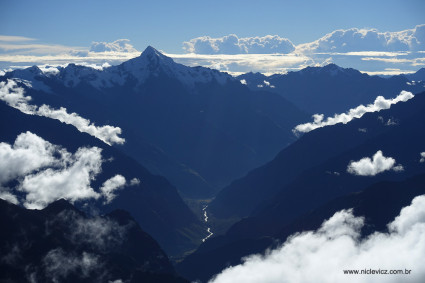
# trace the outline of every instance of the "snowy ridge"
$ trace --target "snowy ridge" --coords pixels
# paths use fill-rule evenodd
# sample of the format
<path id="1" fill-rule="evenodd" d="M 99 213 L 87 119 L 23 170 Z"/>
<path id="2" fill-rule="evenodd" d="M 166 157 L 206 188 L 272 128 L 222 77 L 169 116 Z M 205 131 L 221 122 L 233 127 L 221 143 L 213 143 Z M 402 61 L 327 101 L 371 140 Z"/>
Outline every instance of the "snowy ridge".
<path id="1" fill-rule="evenodd" d="M 24 69 L 16 70 L 6 73 L 5 77 L 17 78 L 31 82 L 34 88 L 45 90 L 47 86 L 42 83 L 43 77 L 47 78 L 56 78 L 62 82 L 66 87 L 74 87 L 82 83 L 86 83 L 98 89 L 109 88 L 115 86 L 121 86 L 129 82 L 136 82 L 136 87 L 141 85 L 151 76 L 159 77 L 162 73 L 171 78 L 175 78 L 187 87 L 192 88 L 198 83 L 206 83 L 215 81 L 223 85 L 228 80 L 233 80 L 232 76 L 215 70 L 203 67 L 190 67 L 176 63 L 170 58 L 162 54 L 149 45 L 140 56 L 129 60 L 119 65 L 105 68 L 101 70 L 87 66 L 72 64 L 62 67 L 42 69 L 36 66 Z M 52 71 L 53 68 L 58 71 Z"/>
<path id="2" fill-rule="evenodd" d="M 206 83 L 214 80 L 223 85 L 228 79 L 233 79 L 230 75 L 214 70 L 203 67 L 188 67 L 174 62 L 171 58 L 164 55 L 149 45 L 142 54 L 138 57 L 125 62 L 118 66 L 107 69 L 109 71 L 133 76 L 141 85 L 150 75 L 159 76 L 161 72 L 166 74 L 166 75 L 177 79 L 187 86 L 193 87 L 196 83 Z"/>

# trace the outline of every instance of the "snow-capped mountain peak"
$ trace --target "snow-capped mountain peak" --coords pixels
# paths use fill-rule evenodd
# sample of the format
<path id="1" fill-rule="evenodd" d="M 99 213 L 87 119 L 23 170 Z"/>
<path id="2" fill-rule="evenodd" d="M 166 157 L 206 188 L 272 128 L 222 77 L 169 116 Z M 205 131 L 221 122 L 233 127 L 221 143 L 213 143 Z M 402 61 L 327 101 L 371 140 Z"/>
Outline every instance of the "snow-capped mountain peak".
<path id="1" fill-rule="evenodd" d="M 229 75 L 212 69 L 201 67 L 190 67 L 174 62 L 171 58 L 164 55 L 153 47 L 149 46 L 142 52 L 140 56 L 127 61 L 116 67 L 109 68 L 113 73 L 116 69 L 127 74 L 132 76 L 141 84 L 150 76 L 156 76 L 165 75 L 178 80 L 187 86 L 192 87 L 197 83 L 206 83 L 215 80 L 223 85 L 227 80 L 233 78 Z"/>

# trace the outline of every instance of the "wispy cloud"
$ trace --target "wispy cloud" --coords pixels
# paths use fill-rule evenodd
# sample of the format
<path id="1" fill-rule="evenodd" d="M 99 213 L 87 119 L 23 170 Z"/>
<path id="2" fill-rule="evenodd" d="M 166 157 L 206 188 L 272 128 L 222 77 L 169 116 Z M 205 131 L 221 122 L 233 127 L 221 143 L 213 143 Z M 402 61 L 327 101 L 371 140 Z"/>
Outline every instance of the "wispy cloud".
<path id="1" fill-rule="evenodd" d="M 36 40 L 33 38 L 26 37 L 20 36 L 14 36 L 4 35 L 0 35 L 0 42 L 24 42 Z"/>
<path id="2" fill-rule="evenodd" d="M 68 113 L 66 108 L 62 107 L 58 109 L 54 109 L 47 105 L 43 105 L 39 107 L 28 103 L 32 98 L 28 96 L 25 96 L 24 89 L 18 86 L 14 80 L 7 80 L 7 82 L 0 82 L 0 100 L 3 100 L 11 106 L 27 114 L 42 116 L 58 120 L 64 123 L 72 125 L 82 132 L 85 132 L 101 140 L 110 145 L 113 144 L 122 144 L 126 141 L 119 136 L 122 132 L 121 128 L 107 125 L 103 126 L 97 126 L 89 120 L 82 117 L 75 113 Z"/>
<path id="3" fill-rule="evenodd" d="M 245 258 L 242 264 L 225 269 L 209 282 L 218 283 L 243 282 L 249 283 L 264 282 L 287 282 L 291 283 L 318 282 L 328 283 L 347 282 L 365 283 L 378 282 L 422 282 L 425 277 L 425 266 L 421 263 L 425 262 L 425 195 L 414 198 L 410 206 L 403 208 L 394 221 L 388 224 L 388 232 L 376 232 L 367 238 L 360 240 L 360 232 L 365 223 L 364 218 L 354 216 L 351 210 L 344 210 L 336 213 L 317 230 L 293 235 L 279 248 L 267 252 L 263 255 L 252 255 Z M 400 270 L 404 273 L 409 269 L 409 274 L 378 274 L 362 275 L 344 274 L 344 270 L 351 270 L 354 269 L 361 270 L 365 269 L 382 270 Z"/>
<path id="4" fill-rule="evenodd" d="M 402 91 L 396 98 L 390 99 L 386 99 L 382 96 L 378 96 L 373 103 L 366 106 L 362 105 L 352 109 L 345 113 L 339 114 L 335 114 L 334 117 L 329 117 L 325 119 L 323 114 L 313 114 L 314 121 L 310 123 L 301 124 L 295 127 L 293 131 L 295 134 L 304 133 L 308 132 L 321 127 L 333 125 L 340 123 L 345 124 L 356 118 L 360 118 L 366 113 L 372 112 L 376 112 L 381 110 L 388 109 L 394 104 L 400 102 L 404 102 L 414 97 L 412 93 L 406 91 Z"/>
<path id="5" fill-rule="evenodd" d="M 108 62 L 111 64 L 116 64 L 140 55 L 140 52 L 135 49 L 128 39 L 120 39 L 113 42 L 92 42 L 91 47 L 67 46 L 57 44 L 35 43 L 36 39 L 28 38 L 17 36 L 0 36 L 0 62 L 8 62 L 10 67 L 11 64 L 39 65 L 48 64 L 57 65 L 71 63 L 81 63 L 85 62 L 89 64 L 101 64 Z"/>
<path id="6" fill-rule="evenodd" d="M 310 58 L 301 54 L 234 54 L 236 55 L 222 54 L 209 55 L 205 54 L 166 54 L 166 55 L 172 58 L 179 63 L 190 66 L 199 66 L 199 65 L 231 73 L 235 73 L 248 72 L 253 70 L 265 73 L 286 73 L 288 70 L 297 69 L 311 65 L 316 63 Z"/>
<path id="7" fill-rule="evenodd" d="M 420 159 L 420 163 L 424 163 L 425 161 L 425 152 L 421 152 L 420 154 L 421 158 Z"/>
<path id="8" fill-rule="evenodd" d="M 66 279 L 70 274 L 74 273 L 74 274 L 78 273 L 80 278 L 88 278 L 91 274 L 93 272 L 101 267 L 99 260 L 99 256 L 87 252 L 83 252 L 80 254 L 76 252 L 66 252 L 61 248 L 57 248 L 48 252 L 42 261 L 45 273 L 47 278 L 48 278 L 53 282 L 60 282 Z"/>

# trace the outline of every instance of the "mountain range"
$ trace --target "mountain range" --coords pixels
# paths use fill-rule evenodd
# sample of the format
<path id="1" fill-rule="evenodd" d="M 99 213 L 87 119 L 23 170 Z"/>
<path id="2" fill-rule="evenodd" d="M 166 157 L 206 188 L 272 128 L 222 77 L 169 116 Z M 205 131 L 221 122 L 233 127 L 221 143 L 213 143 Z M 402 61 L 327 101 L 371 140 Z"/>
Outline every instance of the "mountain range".
<path id="1" fill-rule="evenodd" d="M 195 248 L 206 234 L 203 225 L 183 201 L 175 188 L 165 178 L 153 175 L 146 169 L 134 160 L 112 147 L 86 133 L 82 133 L 73 127 L 49 118 L 24 114 L 0 101 L 0 124 L 1 134 L 0 141 L 4 143 L 13 144 L 17 136 L 23 133 L 30 132 L 52 143 L 60 146 L 72 152 L 76 151 L 82 147 L 96 147 L 102 149 L 102 159 L 107 161 L 102 163 L 101 171 L 91 183 L 92 188 L 100 188 L 105 181 L 116 174 L 120 174 L 128 180 L 135 178 L 141 180 L 139 184 L 124 187 L 110 203 L 104 204 L 101 200 L 77 201 L 77 205 L 81 206 L 88 203 L 90 207 L 102 213 L 107 213 L 114 209 L 126 209 L 137 220 L 141 227 L 155 238 L 168 255 L 177 255 L 189 249 Z M 22 193 L 17 190 L 17 194 Z"/>
<path id="2" fill-rule="evenodd" d="M 381 95 L 388 99 L 396 96 L 403 90 L 416 93 L 424 90 L 425 82 L 424 67 L 414 74 L 393 76 L 387 78 L 383 78 L 379 76 L 371 76 L 351 68 L 343 68 L 331 63 L 322 67 L 308 67 L 298 71 L 289 72 L 286 74 L 276 74 L 268 76 L 258 73 L 249 73 L 238 76 L 237 78 L 244 81 L 248 87 L 254 90 L 269 91 L 277 93 L 300 108 L 308 113 L 315 114 L 323 114 L 326 116 L 332 116 L 337 113 L 342 113 L 361 104 L 365 105 L 373 102 L 377 96 Z"/>
<path id="3" fill-rule="evenodd" d="M 354 216 L 364 216 L 367 224 L 360 233 L 363 238 L 377 231 L 386 233 L 388 224 L 415 197 L 425 193 L 425 85 L 424 68 L 413 74 L 385 78 L 368 75 L 353 69 L 330 65 L 270 76 L 248 73 L 237 77 L 204 67 L 190 67 L 178 64 L 152 47 L 148 47 L 140 56 L 115 66 L 96 68 L 72 64 L 56 67 L 33 67 L 6 72 L 0 79 L 0 144 L 0 198 L 0 205 L 2 226 L 11 228 L 0 234 L 1 280 L 45 282 L 186 282 L 185 278 L 204 282 L 228 266 L 241 263 L 243 257 L 276 248 L 296 233 L 319 229 L 322 223 L 339 211 L 353 209 Z M 309 122 L 315 126 L 308 131 L 297 131 L 298 127 Z M 68 268 L 56 263 L 66 261 Z"/>
<path id="4" fill-rule="evenodd" d="M 149 46 L 140 56 L 118 65 L 101 70 L 71 64 L 65 67 L 43 72 L 36 66 L 22 70 L 16 70 L 6 74 L 3 79 L 11 78 L 25 80 L 31 83 L 32 87 L 23 86 L 26 94 L 32 97 L 32 103 L 36 105 L 46 104 L 56 108 L 64 107 L 98 124 L 112 124 L 120 127 L 127 142 L 121 147 L 122 151 L 136 159 L 153 173 L 165 176 L 177 187 L 182 196 L 189 198 L 203 198 L 210 197 L 216 192 L 235 178 L 243 176 L 246 172 L 270 160 L 281 149 L 296 139 L 291 131 L 294 126 L 309 119 L 307 114 L 277 94 L 265 92 L 254 92 L 227 74 L 201 67 L 192 68 L 176 63 Z"/>

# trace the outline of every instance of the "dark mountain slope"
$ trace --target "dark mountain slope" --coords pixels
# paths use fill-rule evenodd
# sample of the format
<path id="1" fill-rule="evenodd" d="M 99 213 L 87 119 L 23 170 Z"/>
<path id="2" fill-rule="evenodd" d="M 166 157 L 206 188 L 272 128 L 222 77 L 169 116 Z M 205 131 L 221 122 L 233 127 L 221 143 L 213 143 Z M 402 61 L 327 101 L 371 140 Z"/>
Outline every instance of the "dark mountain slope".
<path id="1" fill-rule="evenodd" d="M 139 185 L 127 187 L 117 192 L 117 197 L 108 205 L 103 205 L 102 201 L 96 201 L 90 205 L 103 212 L 107 212 L 113 209 L 124 209 L 129 211 L 135 218 L 143 229 L 153 236 L 169 255 L 180 254 L 197 246 L 206 233 L 203 227 L 196 217 L 184 203 L 173 186 L 165 178 L 151 175 L 147 170 L 132 159 L 124 155 L 114 148 L 85 133 L 81 133 L 72 126 L 64 124 L 59 121 L 37 116 L 24 114 L 0 102 L 0 142 L 13 143 L 19 133 L 29 131 L 54 144 L 62 146 L 71 152 L 75 152 L 79 147 L 88 146 L 102 148 L 102 158 L 107 161 L 112 157 L 112 161 L 103 163 L 101 172 L 91 184 L 92 188 L 99 188 L 103 182 L 117 174 L 121 174 L 128 180 L 137 177 L 140 181 Z"/>
<path id="2" fill-rule="evenodd" d="M 241 264 L 241 258 L 256 253 L 262 253 L 268 248 L 276 247 L 285 241 L 287 237 L 297 232 L 316 230 L 327 219 L 340 210 L 353 208 L 354 215 L 365 217 L 366 224 L 361 232 L 364 237 L 375 231 L 386 231 L 386 225 L 393 220 L 400 212 L 401 208 L 408 206 L 414 197 L 425 194 L 425 174 L 421 174 L 399 182 L 379 182 L 361 191 L 353 193 L 334 199 L 314 210 L 310 211 L 299 217 L 289 224 L 284 226 L 271 237 L 251 237 L 239 238 L 231 233 L 208 240 L 194 253 L 188 257 L 176 267 L 179 273 L 192 280 L 200 279 L 203 283 L 222 270 L 227 266 Z M 280 224 L 277 219 L 276 225 Z M 425 173 L 425 168 L 421 171 Z"/>
<path id="3" fill-rule="evenodd" d="M 128 282 L 140 282 L 136 278 L 151 278 L 142 282 L 187 282 L 181 278 L 177 277 L 169 260 L 154 239 L 144 232 L 132 217 L 125 211 L 116 210 L 103 217 L 88 217 L 64 200 L 58 200 L 42 210 L 28 210 L 6 202 L 0 199 L 0 225 L 5 228 L 0 236 L 0 249 L 1 253 L 0 270 L 0 281 L 5 282 L 109 282 L 117 280 Z"/>
<path id="4" fill-rule="evenodd" d="M 421 68 L 416 72 L 412 74 L 402 75 L 411 81 L 415 81 L 415 83 L 419 83 L 419 81 L 422 81 L 422 86 L 425 82 L 425 68 Z"/>
<path id="5" fill-rule="evenodd" d="M 425 96 L 422 92 L 409 101 L 395 105 L 389 110 L 366 114 L 360 119 L 356 119 L 345 125 L 339 124 L 318 129 L 306 134 L 296 142 L 279 153 L 273 161 L 252 171 L 245 177 L 236 181 L 221 191 L 209 206 L 209 210 L 216 218 L 245 217 L 252 213 L 261 202 L 267 199 L 275 199 L 278 191 L 282 196 L 278 199 L 290 201 L 286 194 L 292 197 L 299 196 L 308 191 L 321 197 L 325 197 L 325 189 L 334 190 L 333 197 L 337 194 L 344 194 L 357 186 L 363 186 L 376 182 L 380 178 L 403 178 L 407 174 L 415 174 L 419 164 L 419 153 L 423 151 L 424 135 L 422 130 L 425 110 Z M 378 150 L 382 150 L 385 156 L 389 156 L 394 158 L 405 167 L 406 171 L 399 173 L 386 173 L 373 177 L 360 177 L 351 175 L 346 172 L 349 161 L 373 156 Z M 291 206 L 302 207 L 299 202 L 292 198 Z M 305 197 L 309 203 L 320 200 L 313 197 Z M 289 209 L 289 214 L 283 213 L 286 217 L 298 212 Z M 391 125 L 387 125 L 389 120 L 397 122 Z M 269 208 L 277 205 L 264 204 Z M 366 132 L 358 130 L 366 128 Z M 332 172 L 338 172 L 338 176 Z M 337 189 L 343 186 L 343 190 Z"/>

